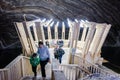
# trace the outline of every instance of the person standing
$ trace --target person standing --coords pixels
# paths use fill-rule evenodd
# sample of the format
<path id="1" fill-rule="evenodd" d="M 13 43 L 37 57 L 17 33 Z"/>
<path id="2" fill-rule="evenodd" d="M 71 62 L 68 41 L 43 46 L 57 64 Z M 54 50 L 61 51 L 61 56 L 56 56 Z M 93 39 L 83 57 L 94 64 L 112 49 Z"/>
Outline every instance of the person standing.
<path id="1" fill-rule="evenodd" d="M 58 58 L 60 65 L 62 61 L 62 57 L 65 53 L 65 52 L 60 46 L 57 51 Z"/>
<path id="2" fill-rule="evenodd" d="M 30 63 L 32 67 L 32 71 L 34 72 L 34 77 L 38 76 L 37 75 L 37 70 L 36 72 L 37 66 L 38 65 L 40 61 L 39 56 L 35 53 L 34 52 L 30 58 Z"/>
<path id="3" fill-rule="evenodd" d="M 41 69 L 43 80 L 45 80 L 46 76 L 46 74 L 45 67 L 48 62 L 50 62 L 50 56 L 49 51 L 47 47 L 48 46 L 43 45 L 43 42 L 41 41 L 37 44 L 39 44 L 38 51 L 37 51 L 39 55 L 40 59 L 40 63 Z"/>

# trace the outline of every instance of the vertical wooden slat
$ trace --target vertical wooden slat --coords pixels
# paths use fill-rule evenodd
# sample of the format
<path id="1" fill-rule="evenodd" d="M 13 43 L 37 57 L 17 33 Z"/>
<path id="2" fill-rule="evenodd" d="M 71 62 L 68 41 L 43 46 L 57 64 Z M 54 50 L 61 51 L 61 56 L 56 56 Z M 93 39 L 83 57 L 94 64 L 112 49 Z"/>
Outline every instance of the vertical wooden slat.
<path id="1" fill-rule="evenodd" d="M 24 63 L 23 58 L 22 56 L 21 63 L 22 65 L 21 66 L 22 70 L 21 68 L 22 72 L 22 77 L 25 76 L 24 70 L 25 72 L 24 67 Z"/>
<path id="2" fill-rule="evenodd" d="M 95 26 L 94 25 L 96 24 L 92 23 L 87 23 L 84 25 L 89 26 L 89 28 L 86 39 L 85 38 L 85 43 L 83 48 L 82 53 L 85 59 L 85 57 L 88 51 L 90 44 L 92 40 L 93 35 L 95 30 Z"/>
<path id="3" fill-rule="evenodd" d="M 74 48 L 76 49 L 77 48 L 77 44 L 79 37 L 80 29 L 80 25 L 79 27 L 80 23 L 79 22 L 77 23 L 76 24 L 75 30 L 76 28 L 75 32 L 76 30 L 76 35 L 75 33 L 76 37 L 75 40 L 75 44 Z"/>
<path id="4" fill-rule="evenodd" d="M 21 23 L 15 23 L 18 25 L 16 26 L 18 29 L 18 31 L 20 34 L 21 43 L 24 44 L 23 49 L 24 47 L 28 55 L 31 53 L 31 52 L 27 38 L 25 31 L 23 27 L 23 24 Z"/>
<path id="5" fill-rule="evenodd" d="M 62 22 L 62 38 L 61 39 L 65 40 L 65 24 L 66 23 Z"/>
<path id="6" fill-rule="evenodd" d="M 55 36 L 55 39 L 58 40 L 58 28 L 59 22 L 57 22 L 54 28 L 55 30 L 55 34 L 54 32 Z"/>
<path id="7" fill-rule="evenodd" d="M 102 25 L 103 26 L 99 25 L 100 26 L 96 25 L 96 31 L 90 46 L 89 50 L 93 56 L 93 54 L 94 54 L 99 42 L 99 41 L 104 29 L 104 26 Z"/>
<path id="8" fill-rule="evenodd" d="M 35 43 L 33 39 L 32 34 L 30 30 L 30 24 L 32 24 L 32 27 L 34 23 L 32 22 L 26 22 L 27 31 L 29 36 L 30 43 L 28 44 L 31 44 L 31 47 L 33 51 L 31 52 L 37 52 L 37 46 L 36 48 Z"/>
<path id="9" fill-rule="evenodd" d="M 87 33 L 87 26 L 83 26 L 83 31 L 81 39 L 81 41 L 85 41 L 85 37 Z"/>
<path id="10" fill-rule="evenodd" d="M 37 29 L 35 23 L 33 25 L 33 30 L 35 38 L 35 41 L 38 42 L 38 40 Z"/>
<path id="11" fill-rule="evenodd" d="M 99 53 L 104 42 L 110 29 L 111 27 L 111 25 L 105 25 L 104 28 L 105 26 L 104 34 L 103 32 L 102 39 L 101 38 L 100 42 L 95 54 L 98 55 L 99 55 Z"/>
<path id="12" fill-rule="evenodd" d="M 52 39 L 51 34 L 51 28 L 49 24 L 47 28 L 48 28 L 48 40 L 50 41 Z"/>
<path id="13" fill-rule="evenodd" d="M 38 36 L 38 41 L 43 41 L 44 45 L 45 43 L 45 37 L 43 28 L 43 24 L 42 26 L 40 22 L 35 22 L 37 34 Z"/>

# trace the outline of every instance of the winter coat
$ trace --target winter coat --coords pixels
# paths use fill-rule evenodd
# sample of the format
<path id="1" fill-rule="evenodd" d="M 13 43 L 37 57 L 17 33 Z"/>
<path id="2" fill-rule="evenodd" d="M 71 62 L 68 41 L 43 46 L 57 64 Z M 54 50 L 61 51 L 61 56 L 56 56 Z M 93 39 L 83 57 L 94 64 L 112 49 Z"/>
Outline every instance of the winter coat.
<path id="1" fill-rule="evenodd" d="M 36 66 L 40 63 L 40 59 L 39 56 L 33 57 L 31 55 L 30 59 L 30 63 L 32 66 Z"/>

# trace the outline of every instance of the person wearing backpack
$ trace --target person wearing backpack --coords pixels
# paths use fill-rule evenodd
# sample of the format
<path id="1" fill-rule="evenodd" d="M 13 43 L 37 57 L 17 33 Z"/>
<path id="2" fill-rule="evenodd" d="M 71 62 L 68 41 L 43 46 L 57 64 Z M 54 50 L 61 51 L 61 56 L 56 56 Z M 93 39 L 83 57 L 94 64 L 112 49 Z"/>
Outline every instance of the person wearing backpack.
<path id="1" fill-rule="evenodd" d="M 59 63 L 61 64 L 62 60 L 62 56 L 66 53 L 65 52 L 60 46 L 57 51 Z"/>
<path id="2" fill-rule="evenodd" d="M 40 63 L 40 59 L 38 55 L 35 53 L 34 52 L 30 58 L 30 63 L 32 67 L 32 71 L 34 72 L 34 77 L 38 76 L 37 75 L 37 70 L 36 72 L 38 64 Z"/>

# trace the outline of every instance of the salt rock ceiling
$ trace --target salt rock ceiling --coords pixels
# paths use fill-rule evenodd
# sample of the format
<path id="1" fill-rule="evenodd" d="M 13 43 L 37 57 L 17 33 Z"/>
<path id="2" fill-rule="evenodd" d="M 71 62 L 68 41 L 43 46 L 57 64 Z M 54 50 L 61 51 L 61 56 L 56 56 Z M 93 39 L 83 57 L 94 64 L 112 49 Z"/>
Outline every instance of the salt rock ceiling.
<path id="1" fill-rule="evenodd" d="M 52 18 L 57 21 L 64 21 L 68 18 L 72 20 L 76 19 L 81 20 L 81 19 L 85 20 L 92 21 L 100 23 L 107 23 L 112 25 L 112 27 L 106 40 L 104 45 L 111 46 L 120 46 L 119 41 L 120 43 L 120 1 L 118 0 L 1 0 L 0 3 L 0 49 L 15 48 L 19 46 L 20 46 L 18 37 L 13 23 L 16 22 L 20 21 L 24 21 L 23 15 L 26 14 L 26 19 L 28 20 L 32 20 L 40 18 L 45 18 L 50 19 Z"/>

